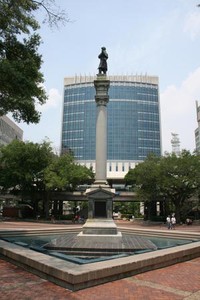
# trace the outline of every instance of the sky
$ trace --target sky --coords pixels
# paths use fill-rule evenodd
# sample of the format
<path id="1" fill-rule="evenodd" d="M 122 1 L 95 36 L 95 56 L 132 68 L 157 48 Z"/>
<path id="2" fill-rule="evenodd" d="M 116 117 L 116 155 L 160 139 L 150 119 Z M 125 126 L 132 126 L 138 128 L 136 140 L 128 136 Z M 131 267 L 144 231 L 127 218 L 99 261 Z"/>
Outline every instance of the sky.
<path id="1" fill-rule="evenodd" d="M 197 127 L 195 100 L 200 100 L 200 7 L 196 6 L 200 4 L 200 0 L 67 0 L 55 0 L 57 6 L 66 11 L 70 21 L 52 30 L 46 25 L 41 24 L 40 34 L 43 39 L 39 51 L 43 58 L 42 72 L 45 80 L 44 85 L 49 98 L 46 104 L 38 108 L 42 113 L 40 123 L 28 125 L 24 123 L 17 124 L 24 132 L 24 141 L 41 142 L 46 139 L 50 140 L 55 151 L 59 153 L 61 145 L 61 130 L 63 101 L 64 77 L 79 75 L 96 75 L 99 62 L 98 56 L 102 46 L 106 47 L 109 56 L 108 63 L 108 75 L 130 75 L 139 74 L 159 77 L 160 103 L 162 137 L 162 152 L 171 152 L 171 132 L 179 135 L 181 149 L 186 149 L 192 152 L 195 148 L 195 142 L 194 131 Z M 39 19 L 43 17 L 41 12 L 37 14 Z"/>

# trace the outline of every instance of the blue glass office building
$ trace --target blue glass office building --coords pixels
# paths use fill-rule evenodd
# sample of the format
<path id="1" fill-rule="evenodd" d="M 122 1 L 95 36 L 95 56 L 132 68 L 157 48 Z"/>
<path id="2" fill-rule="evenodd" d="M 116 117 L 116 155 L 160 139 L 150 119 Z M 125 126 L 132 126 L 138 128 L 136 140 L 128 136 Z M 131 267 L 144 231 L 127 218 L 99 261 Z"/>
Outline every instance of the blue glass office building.
<path id="1" fill-rule="evenodd" d="M 161 156 L 161 140 L 158 77 L 152 76 L 139 76 L 107 76 L 110 81 L 109 96 L 109 102 L 107 106 L 108 124 L 108 129 L 107 178 L 123 178 L 125 174 L 139 162 L 143 161 L 149 153 L 154 153 Z M 80 76 L 76 77 L 67 77 L 64 81 L 64 101 L 63 112 L 62 135 L 62 151 L 72 151 L 79 162 L 89 167 L 92 166 L 95 171 L 96 111 L 94 80 L 97 78 L 91 76 Z"/>

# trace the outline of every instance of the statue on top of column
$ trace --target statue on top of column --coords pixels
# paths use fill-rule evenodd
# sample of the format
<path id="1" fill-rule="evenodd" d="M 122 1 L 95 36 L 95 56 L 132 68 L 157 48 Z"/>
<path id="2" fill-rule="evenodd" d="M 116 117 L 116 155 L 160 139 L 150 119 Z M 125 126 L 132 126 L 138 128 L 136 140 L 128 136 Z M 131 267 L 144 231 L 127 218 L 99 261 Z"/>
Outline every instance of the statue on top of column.
<path id="1" fill-rule="evenodd" d="M 99 74 L 106 74 L 107 70 L 107 63 L 108 55 L 106 51 L 106 48 L 104 47 L 101 48 L 102 50 L 98 57 L 100 59 L 100 63 L 98 68 L 99 70 Z"/>

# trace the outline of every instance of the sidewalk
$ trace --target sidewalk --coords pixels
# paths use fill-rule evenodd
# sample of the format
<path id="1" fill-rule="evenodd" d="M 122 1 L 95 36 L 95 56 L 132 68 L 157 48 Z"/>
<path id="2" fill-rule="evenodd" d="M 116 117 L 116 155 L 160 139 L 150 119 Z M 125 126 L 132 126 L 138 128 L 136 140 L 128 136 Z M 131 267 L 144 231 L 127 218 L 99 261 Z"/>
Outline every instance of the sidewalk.
<path id="1" fill-rule="evenodd" d="M 77 292 L 73 292 L 49 282 L 20 268 L 0 259 L 0 278 L 1 282 L 0 289 L 0 299 L 19 300 L 32 299 L 37 300 L 41 299 L 56 300 L 64 299 L 71 300 L 116 300 L 166 300 L 173 299 L 200 300 L 200 257 L 195 259 L 164 268 L 140 274 L 123 279 L 82 290 Z M 50 224 L 23 222 L 0 222 L 0 230 L 22 229 L 35 228 L 33 229 L 52 228 L 63 228 L 70 225 Z M 200 232 L 200 226 L 188 226 L 182 225 L 177 228 L 178 230 Z M 135 225 L 125 221 L 117 221 L 117 225 L 124 226 L 138 227 L 141 225 Z M 153 229 L 166 230 L 165 225 L 158 226 L 147 226 Z"/>

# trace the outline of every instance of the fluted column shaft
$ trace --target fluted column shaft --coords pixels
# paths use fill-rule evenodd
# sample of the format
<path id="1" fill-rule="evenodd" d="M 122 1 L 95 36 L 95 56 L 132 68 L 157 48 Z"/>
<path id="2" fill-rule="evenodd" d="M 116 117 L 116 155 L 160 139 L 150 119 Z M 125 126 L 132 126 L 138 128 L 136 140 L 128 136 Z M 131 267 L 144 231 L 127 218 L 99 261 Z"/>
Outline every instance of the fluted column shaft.
<path id="1" fill-rule="evenodd" d="M 97 106 L 96 130 L 96 171 L 95 184 L 106 184 L 107 182 L 107 147 L 107 104 L 109 100 L 108 91 L 110 83 L 111 82 L 107 79 L 106 75 L 97 75 L 97 80 L 94 81 L 94 83 L 96 91 L 95 99 Z"/>

